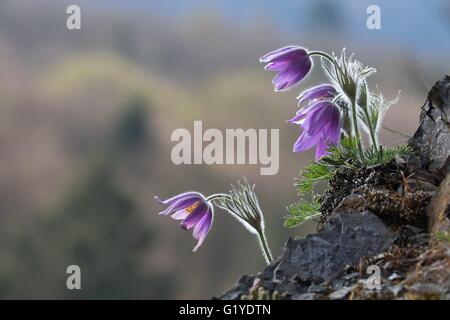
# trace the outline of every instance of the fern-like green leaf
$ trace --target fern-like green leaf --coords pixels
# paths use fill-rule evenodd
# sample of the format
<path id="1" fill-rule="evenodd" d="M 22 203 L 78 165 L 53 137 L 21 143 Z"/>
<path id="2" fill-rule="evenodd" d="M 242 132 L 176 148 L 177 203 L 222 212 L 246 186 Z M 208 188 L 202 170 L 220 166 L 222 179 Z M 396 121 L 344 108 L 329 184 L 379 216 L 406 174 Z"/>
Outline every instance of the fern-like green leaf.
<path id="1" fill-rule="evenodd" d="M 374 167 L 385 164 L 398 156 L 402 157 L 411 153 L 410 147 L 406 145 L 401 145 L 388 148 L 381 147 L 377 149 L 371 146 L 365 149 L 362 158 L 360 154 L 355 140 L 351 138 L 343 137 L 339 145 L 331 145 L 328 150 L 330 154 L 326 156 L 306 167 L 300 173 L 299 178 L 295 180 L 295 185 L 300 196 L 303 196 L 308 193 L 312 192 L 315 184 L 320 181 L 328 181 L 339 169 L 344 168 L 354 170 L 358 170 L 362 168 Z M 319 214 L 320 204 L 316 196 L 313 196 L 313 200 L 309 201 L 303 200 L 288 207 L 289 214 L 286 218 L 285 222 L 285 226 L 290 227 L 294 227 L 311 218 Z"/>
<path id="2" fill-rule="evenodd" d="M 346 137 L 342 139 L 340 144 L 332 146 L 328 149 L 330 151 L 330 155 L 321 159 L 320 162 L 328 164 L 329 166 L 338 167 L 344 167 L 352 169 L 357 169 L 365 167 L 372 167 L 382 165 L 387 163 L 398 156 L 405 156 L 411 153 L 410 147 L 406 145 L 401 145 L 387 148 L 381 147 L 377 149 L 372 146 L 368 147 L 364 150 L 364 157 L 361 157 L 358 150 L 354 139 Z"/>
<path id="3" fill-rule="evenodd" d="M 315 195 L 311 201 L 303 200 L 297 203 L 290 205 L 288 208 L 289 215 L 286 217 L 284 225 L 287 227 L 295 227 L 308 220 L 311 219 L 320 214 L 320 204 Z"/>
<path id="4" fill-rule="evenodd" d="M 303 195 L 311 191 L 312 191 L 314 184 L 320 181 L 329 180 L 333 173 L 330 168 L 326 163 L 319 161 L 320 162 L 315 162 L 308 166 L 303 169 L 300 173 L 300 177 L 295 181 L 295 185 L 299 194 L 299 195 Z"/>

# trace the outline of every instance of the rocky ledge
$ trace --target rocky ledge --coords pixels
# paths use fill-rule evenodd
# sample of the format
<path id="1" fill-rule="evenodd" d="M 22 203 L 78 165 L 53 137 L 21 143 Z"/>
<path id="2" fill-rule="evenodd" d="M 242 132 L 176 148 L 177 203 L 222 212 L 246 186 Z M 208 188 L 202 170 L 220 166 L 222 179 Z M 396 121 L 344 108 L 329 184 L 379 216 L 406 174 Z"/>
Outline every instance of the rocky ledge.
<path id="1" fill-rule="evenodd" d="M 253 276 L 243 276 L 233 288 L 222 295 L 218 299 L 450 299 L 450 81 L 448 76 L 437 82 L 430 91 L 421 112 L 419 128 L 408 142 L 414 154 L 406 158 L 398 158 L 381 167 L 362 169 L 358 171 L 342 170 L 330 182 L 330 187 L 322 200 L 322 216 L 317 233 L 301 239 L 289 239 L 283 247 L 279 256 L 261 272 Z"/>

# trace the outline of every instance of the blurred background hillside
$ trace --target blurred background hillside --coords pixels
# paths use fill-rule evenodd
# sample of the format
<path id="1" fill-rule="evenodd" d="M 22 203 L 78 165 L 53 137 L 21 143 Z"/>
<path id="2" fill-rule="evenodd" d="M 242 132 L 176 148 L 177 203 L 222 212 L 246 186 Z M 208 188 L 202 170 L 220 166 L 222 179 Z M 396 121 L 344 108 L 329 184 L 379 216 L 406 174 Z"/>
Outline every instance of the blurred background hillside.
<path id="1" fill-rule="evenodd" d="M 314 0 L 294 1 L 164 1 L 130 0 L 64 1 L 0 0 L 0 298 L 135 298 L 144 299 L 187 298 L 208 298 L 232 286 L 242 273 L 254 273 L 264 265 L 255 241 L 243 228 L 222 212 L 216 211 L 215 223 L 203 246 L 193 255 L 194 239 L 171 220 L 155 215 L 162 208 L 152 199 L 156 193 L 163 198 L 192 189 L 208 194 L 225 191 L 244 174 L 255 184 L 265 214 L 269 241 L 275 253 L 289 236 L 304 235 L 311 227 L 287 229 L 282 226 L 287 205 L 297 199 L 292 179 L 303 166 L 311 161 L 314 153 L 294 154 L 290 150 L 300 131 L 284 122 L 295 113 L 298 89 L 282 94 L 274 93 L 271 83 L 272 74 L 265 73 L 257 58 L 265 53 L 290 43 L 326 51 L 340 51 L 344 46 L 365 63 L 377 68 L 378 73 L 369 80 L 391 99 L 402 89 L 400 102 L 388 112 L 384 124 L 407 134 L 413 133 L 418 123 L 420 108 L 431 85 L 450 70 L 450 6 L 446 0 L 420 1 L 403 0 L 389 1 Z M 170 157 L 172 131 L 177 128 L 192 128 L 194 120 L 203 120 L 204 128 L 280 128 L 280 172 L 274 176 L 259 176 L 259 166 L 173 166 Z M 66 7 L 71 4 L 80 4 L 82 12 L 82 31 L 68 31 L 65 26 Z M 66 266 L 78 264 L 82 271 L 82 291 L 66 290 Z M 381 6 L 382 30 L 369 31 L 366 27 L 366 9 L 371 3 Z M 404 142 L 402 137 L 383 130 L 381 137 L 384 144 Z M 325 80 L 317 69 L 303 87 Z"/>

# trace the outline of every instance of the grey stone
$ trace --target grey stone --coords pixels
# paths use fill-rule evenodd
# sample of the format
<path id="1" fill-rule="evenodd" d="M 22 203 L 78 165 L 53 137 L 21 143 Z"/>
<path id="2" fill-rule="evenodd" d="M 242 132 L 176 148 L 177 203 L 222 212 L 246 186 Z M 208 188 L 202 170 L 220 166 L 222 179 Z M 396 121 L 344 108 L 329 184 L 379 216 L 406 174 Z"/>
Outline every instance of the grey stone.
<path id="1" fill-rule="evenodd" d="M 318 296 L 317 294 L 313 293 L 305 293 L 301 294 L 297 294 L 292 297 L 292 300 L 316 300 Z"/>
<path id="2" fill-rule="evenodd" d="M 391 274 L 388 278 L 388 280 L 392 281 L 395 280 L 403 278 L 403 277 L 396 273 Z"/>
<path id="3" fill-rule="evenodd" d="M 353 272 L 353 273 L 348 274 L 342 277 L 342 279 L 347 280 L 351 280 L 359 277 L 360 275 L 361 274 L 357 272 Z"/>
<path id="4" fill-rule="evenodd" d="M 450 171 L 450 76 L 445 76 L 442 80 L 437 82 L 433 87 L 428 94 L 428 98 L 422 108 L 422 112 L 420 118 L 420 124 L 413 137 L 409 140 L 409 144 L 418 156 L 422 167 L 426 167 L 432 171 L 439 171 L 443 170 L 445 174 Z"/>
<path id="5" fill-rule="evenodd" d="M 244 275 L 241 278 L 233 289 L 230 290 L 223 294 L 219 299 L 226 300 L 236 300 L 240 299 L 241 295 L 246 294 L 248 294 L 249 290 L 252 286 L 254 282 L 255 278 L 256 277 Z"/>
<path id="6" fill-rule="evenodd" d="M 346 297 L 350 292 L 352 289 L 353 291 L 354 286 L 350 287 L 343 287 L 338 290 L 334 292 L 329 295 L 329 299 L 334 300 L 342 299 Z"/>
<path id="7" fill-rule="evenodd" d="M 323 231 L 316 234 L 310 235 L 303 239 L 295 240 L 290 239 L 286 244 L 283 254 L 279 260 L 274 262 L 275 267 L 274 274 L 275 279 L 288 278 L 296 278 L 304 282 L 319 283 L 330 280 L 338 275 L 347 266 L 357 264 L 361 258 L 375 255 L 380 253 L 391 245 L 393 240 L 393 233 L 378 217 L 368 211 L 362 213 L 356 212 L 338 212 L 326 224 Z"/>
<path id="8" fill-rule="evenodd" d="M 321 293 L 326 291 L 327 290 L 327 286 L 325 284 L 321 284 L 317 285 L 313 284 L 308 288 L 308 292 L 311 293 Z"/>
<path id="9" fill-rule="evenodd" d="M 362 212 L 341 211 L 336 213 L 326 224 L 323 231 L 302 239 L 289 239 L 285 245 L 282 254 L 259 275 L 265 275 L 262 279 L 262 287 L 290 295 L 305 293 L 310 285 L 317 285 L 315 288 L 341 274 L 347 266 L 358 264 L 361 258 L 376 255 L 382 252 L 392 244 L 394 237 L 393 232 L 376 216 L 368 211 Z M 247 294 L 252 285 L 251 277 L 242 277 L 237 286 L 223 295 L 221 299 L 237 299 L 243 294 Z"/>
<path id="10" fill-rule="evenodd" d="M 388 290 L 391 291 L 394 296 L 398 296 L 398 294 L 404 290 L 404 286 L 401 284 L 397 284 L 399 285 L 391 286 L 387 287 Z"/>

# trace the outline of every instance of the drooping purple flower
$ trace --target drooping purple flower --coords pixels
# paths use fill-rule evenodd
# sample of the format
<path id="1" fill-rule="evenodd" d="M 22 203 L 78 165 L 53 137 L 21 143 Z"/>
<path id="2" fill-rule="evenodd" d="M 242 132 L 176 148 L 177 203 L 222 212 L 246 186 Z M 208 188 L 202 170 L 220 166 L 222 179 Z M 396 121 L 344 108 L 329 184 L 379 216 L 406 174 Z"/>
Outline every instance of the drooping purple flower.
<path id="1" fill-rule="evenodd" d="M 315 158 L 317 160 L 330 153 L 327 150 L 330 144 L 338 144 L 340 139 L 341 121 L 341 115 L 337 106 L 329 100 L 318 100 L 306 106 L 298 111 L 295 117 L 294 117 L 287 122 L 300 125 L 303 131 L 295 143 L 293 149 L 294 152 L 301 152 L 317 146 Z"/>
<path id="2" fill-rule="evenodd" d="M 287 46 L 269 53 L 261 57 L 259 61 L 266 64 L 265 70 L 273 71 L 277 71 L 278 73 L 271 82 L 274 84 L 275 91 L 283 91 L 291 88 L 307 76 L 312 67 L 312 60 L 306 49 L 299 46 Z"/>
<path id="3" fill-rule="evenodd" d="M 202 194 L 195 192 L 186 192 L 163 201 L 159 199 L 156 195 L 155 199 L 162 204 L 167 206 L 167 208 L 159 213 L 161 215 L 170 216 L 175 220 L 182 220 L 180 225 L 183 229 L 188 230 L 193 229 L 193 237 L 199 241 L 193 250 L 195 252 L 200 247 L 211 227 L 213 219 L 213 207 L 205 198 Z"/>

